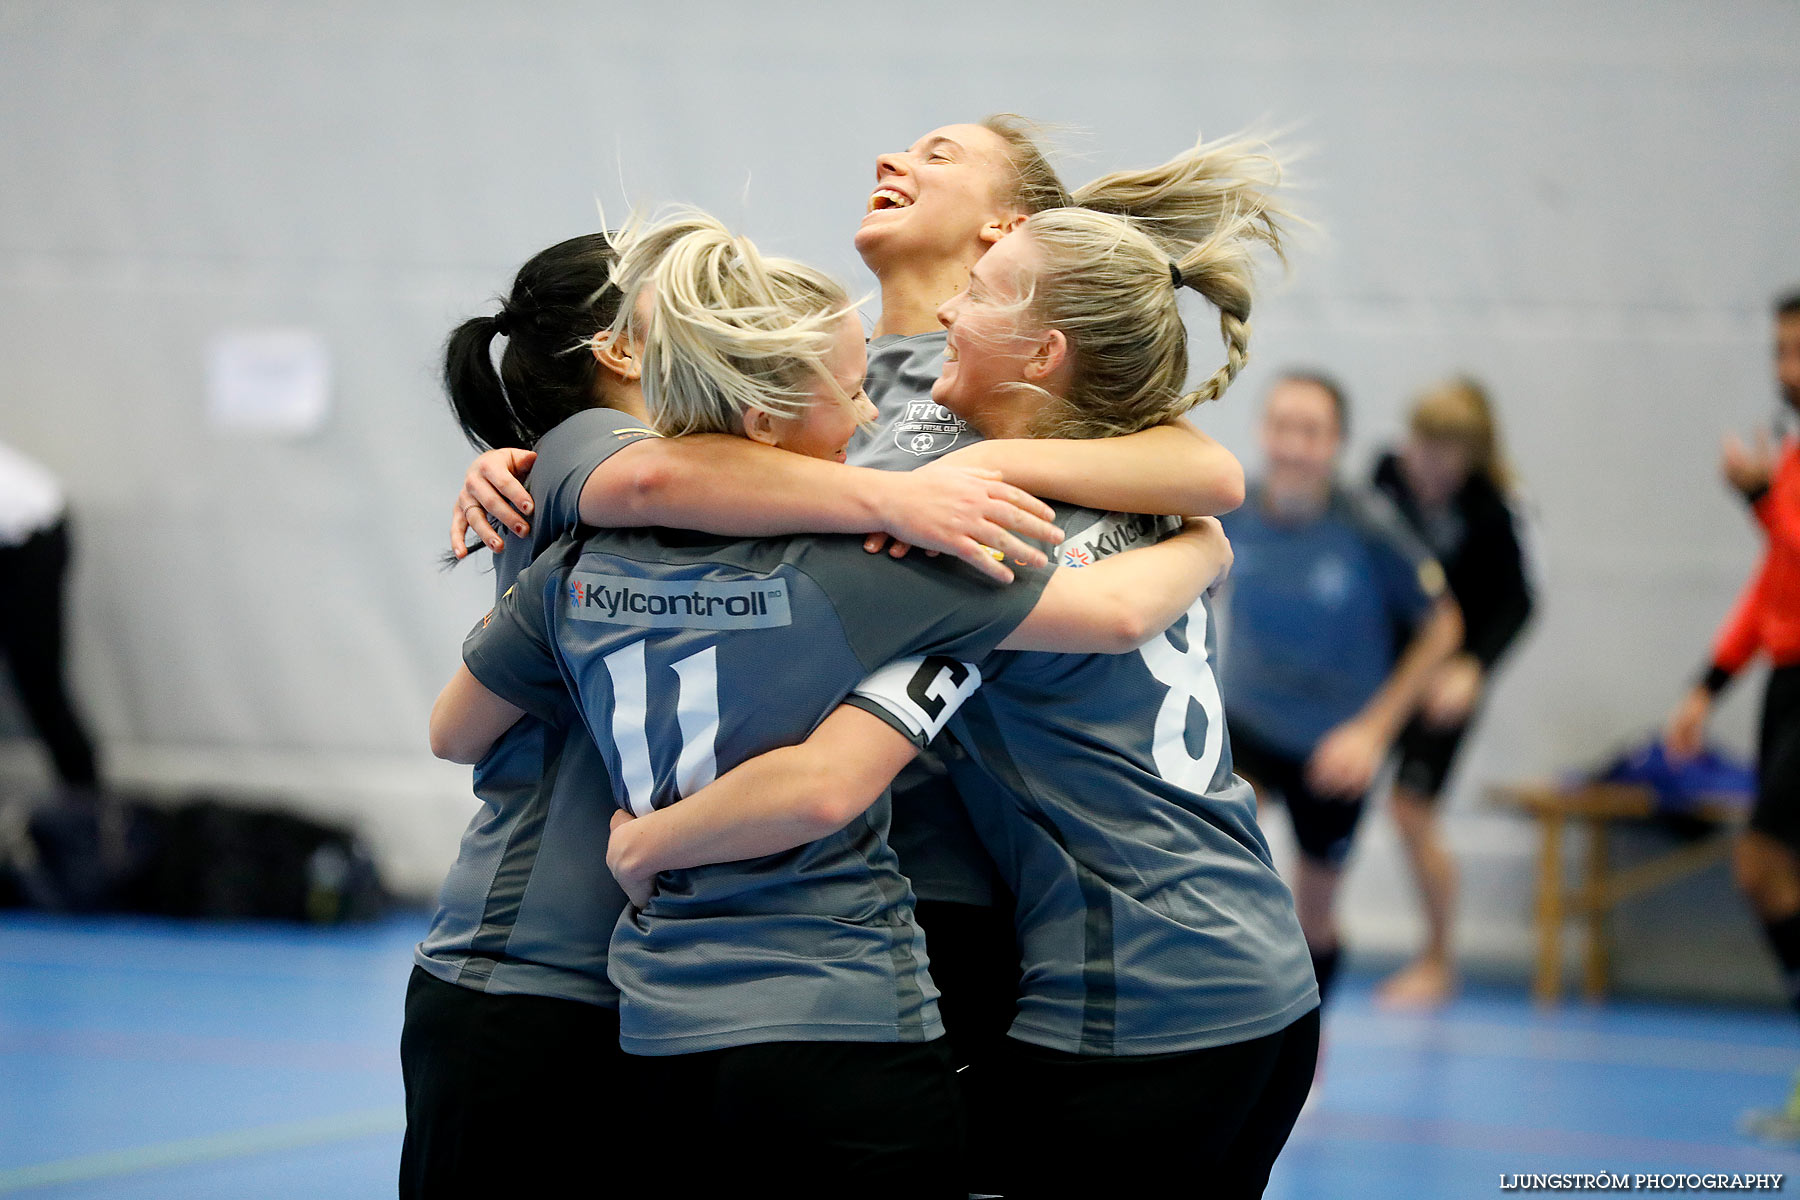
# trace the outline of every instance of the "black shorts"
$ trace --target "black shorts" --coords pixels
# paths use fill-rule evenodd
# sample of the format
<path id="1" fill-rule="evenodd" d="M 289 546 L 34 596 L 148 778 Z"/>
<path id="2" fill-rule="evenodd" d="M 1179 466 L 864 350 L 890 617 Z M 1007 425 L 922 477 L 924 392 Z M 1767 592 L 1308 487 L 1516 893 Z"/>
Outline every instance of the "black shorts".
<path id="1" fill-rule="evenodd" d="M 1009 895 L 1006 906 L 981 906 L 945 901 L 917 900 L 914 914 L 925 935 L 930 973 L 940 992 L 939 1005 L 952 1062 L 968 1119 L 971 1192 L 987 1191 L 998 1176 L 992 1154 L 1000 1138 L 992 1124 L 1003 1103 L 995 1089 L 1009 1029 L 1016 1014 L 1021 977 L 1021 959 Z"/>
<path id="2" fill-rule="evenodd" d="M 622 1097 L 636 1094 L 634 1060 L 619 1049 L 617 1010 L 563 999 L 515 995 L 492 995 L 443 981 L 415 966 L 408 984 L 401 1047 L 407 1118 L 400 1170 L 401 1198 L 584 1195 L 601 1185 L 595 1143 L 614 1127 Z"/>
<path id="3" fill-rule="evenodd" d="M 1469 727 L 1467 722 L 1449 727 L 1432 727 L 1415 716 L 1402 731 L 1397 741 L 1398 764 L 1394 782 L 1396 787 L 1403 787 L 1430 801 L 1435 801 L 1440 795 Z"/>
<path id="4" fill-rule="evenodd" d="M 1319 1043 L 1319 1012 L 1316 1008 L 1281 1031 L 1248 1041 L 1184 1053 L 1113 1057 L 1079 1056 L 1010 1041 L 1007 1059 L 1009 1154 L 1006 1197 L 1197 1195 L 1233 1200 L 1262 1196 L 1272 1166 L 1286 1142 L 1312 1084 Z"/>
<path id="5" fill-rule="evenodd" d="M 1226 714 L 1234 770 L 1257 786 L 1261 800 L 1268 800 L 1270 791 L 1280 796 L 1286 806 L 1298 846 L 1310 860 L 1332 867 L 1342 867 L 1349 853 L 1356 827 L 1365 807 L 1366 796 L 1344 799 L 1318 796 L 1305 781 L 1306 760 L 1294 758 L 1266 744 L 1243 724 Z"/>
<path id="6" fill-rule="evenodd" d="M 608 1144 L 626 1178 L 644 1174 L 660 1181 L 654 1192 L 671 1196 L 777 1195 L 798 1197 L 853 1196 L 966 1198 L 963 1165 L 963 1113 L 945 1041 L 925 1043 L 811 1042 L 762 1043 L 706 1052 L 639 1058 L 644 1087 L 634 1098 L 615 1098 L 613 1122 L 592 1134 L 588 1145 Z M 596 1173 L 591 1193 L 604 1194 L 618 1185 Z"/>
<path id="7" fill-rule="evenodd" d="M 1757 798 L 1749 822 L 1750 827 L 1781 842 L 1800 853 L 1800 664 L 1775 668 L 1770 674 L 1762 713 L 1759 742 Z"/>
<path id="8" fill-rule="evenodd" d="M 992 1058 L 1002 1044 L 1015 1015 L 1021 975 L 1021 962 L 1011 906 L 981 906 L 945 901 L 918 900 L 914 915 L 925 935 L 931 977 L 941 992 L 939 1004 L 955 1069 L 959 1069 Z"/>

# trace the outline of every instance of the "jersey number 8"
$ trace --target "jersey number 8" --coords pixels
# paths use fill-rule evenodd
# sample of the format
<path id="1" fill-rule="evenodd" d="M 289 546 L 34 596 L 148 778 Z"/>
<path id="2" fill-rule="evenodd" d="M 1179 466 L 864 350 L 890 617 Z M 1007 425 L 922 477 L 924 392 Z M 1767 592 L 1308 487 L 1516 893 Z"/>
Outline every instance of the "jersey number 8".
<path id="1" fill-rule="evenodd" d="M 1194 605 L 1186 619 L 1186 651 L 1177 648 L 1167 632 L 1156 637 L 1139 650 L 1151 674 L 1169 690 L 1156 716 L 1152 757 L 1160 777 L 1195 794 L 1209 791 L 1224 751 L 1224 718 L 1221 694 L 1206 655 L 1207 611 L 1203 603 Z M 1205 718 L 1202 752 L 1197 759 L 1190 753 L 1188 738 L 1189 707 L 1196 702 Z"/>

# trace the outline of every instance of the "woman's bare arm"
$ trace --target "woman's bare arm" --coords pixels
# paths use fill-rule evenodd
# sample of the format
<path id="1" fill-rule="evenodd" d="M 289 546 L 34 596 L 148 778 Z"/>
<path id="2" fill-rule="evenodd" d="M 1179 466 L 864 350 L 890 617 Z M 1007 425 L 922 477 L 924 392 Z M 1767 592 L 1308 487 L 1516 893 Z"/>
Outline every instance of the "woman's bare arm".
<path id="1" fill-rule="evenodd" d="M 635 819 L 622 810 L 614 817 L 607 864 L 635 904 L 645 903 L 652 879 L 658 872 L 777 854 L 835 832 L 871 806 L 918 750 L 912 741 L 881 719 L 857 707 L 844 704 L 829 714 L 803 743 L 766 752 L 745 762 L 680 802 Z"/>
<path id="2" fill-rule="evenodd" d="M 1182 419 L 1125 436 L 1094 439 L 1006 439 L 976 443 L 939 460 L 947 464 L 980 466 L 1000 471 L 1008 481 L 1032 494 L 1104 511 L 1186 516 L 1221 515 L 1241 506 L 1245 492 L 1244 470 L 1233 454 L 1220 443 Z"/>
<path id="3" fill-rule="evenodd" d="M 1056 570 L 1035 608 L 999 648 L 1070 653 L 1119 653 L 1133 651 L 1183 616 L 1206 590 L 1221 581 L 1233 563 L 1231 546 L 1216 518 L 1192 518 L 1181 533 L 1156 545 L 1128 550 L 1082 568 Z"/>
<path id="4" fill-rule="evenodd" d="M 460 665 L 437 699 L 430 718 L 430 746 L 436 757 L 463 764 L 478 763 L 494 742 L 524 715 L 524 711 L 499 697 L 479 682 L 464 665 Z"/>

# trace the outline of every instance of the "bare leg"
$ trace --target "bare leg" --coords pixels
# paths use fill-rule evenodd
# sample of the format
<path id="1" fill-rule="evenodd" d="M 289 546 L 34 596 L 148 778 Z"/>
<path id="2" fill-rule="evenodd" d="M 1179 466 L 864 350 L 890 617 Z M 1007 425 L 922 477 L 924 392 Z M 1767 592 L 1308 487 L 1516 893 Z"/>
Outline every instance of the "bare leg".
<path id="1" fill-rule="evenodd" d="M 1318 976 L 1322 1003 L 1329 992 L 1336 973 L 1339 937 L 1335 914 L 1335 897 L 1342 878 L 1342 870 L 1310 856 L 1303 851 L 1296 855 L 1291 880 L 1297 915 Z M 1251 785 L 1257 801 L 1259 821 L 1268 819 L 1268 803 L 1265 786 L 1240 768 L 1240 773 Z"/>
<path id="2" fill-rule="evenodd" d="M 1427 942 L 1420 956 L 1383 982 L 1377 993 L 1378 1006 L 1399 1009 L 1430 1009 L 1440 1007 L 1450 999 L 1456 988 L 1455 968 L 1450 947 L 1458 882 L 1457 866 L 1445 843 L 1433 800 L 1408 787 L 1396 786 L 1393 795 L 1393 813 L 1412 868 L 1427 925 Z"/>
<path id="3" fill-rule="evenodd" d="M 1334 951 L 1338 945 L 1339 936 L 1335 913 L 1335 899 L 1343 874 L 1342 869 L 1301 854 L 1296 858 L 1294 888 L 1297 914 L 1309 947 L 1316 955 Z"/>
<path id="4" fill-rule="evenodd" d="M 1800 861 L 1791 847 L 1756 829 L 1748 829 L 1734 843 L 1733 865 L 1736 881 L 1760 919 L 1768 943 L 1779 964 L 1790 1003 L 1800 1011 Z M 1790 1098 L 1781 1109 L 1748 1111 L 1742 1121 L 1743 1130 L 1755 1137 L 1788 1145 L 1800 1144 L 1800 1078 L 1796 1079 Z"/>

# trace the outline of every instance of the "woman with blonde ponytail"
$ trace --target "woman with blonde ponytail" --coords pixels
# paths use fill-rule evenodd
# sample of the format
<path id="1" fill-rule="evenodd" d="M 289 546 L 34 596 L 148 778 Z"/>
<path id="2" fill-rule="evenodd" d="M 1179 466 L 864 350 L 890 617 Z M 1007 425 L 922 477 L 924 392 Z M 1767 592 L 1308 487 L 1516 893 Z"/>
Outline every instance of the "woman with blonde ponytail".
<path id="1" fill-rule="evenodd" d="M 619 1041 L 637 1065 L 630 1078 L 592 1081 L 634 1126 L 634 1151 L 673 1194 L 711 1195 L 742 1186 L 747 1173 L 781 1171 L 779 1191 L 796 1196 L 858 1195 L 962 1198 L 961 1107 L 909 889 L 884 838 L 888 811 L 878 789 L 820 787 L 813 771 L 788 788 L 755 787 L 742 806 L 792 805 L 813 824 L 803 837 L 642 867 L 644 844 L 706 806 L 716 777 L 773 758 L 817 728 L 844 740 L 839 769 L 891 776 L 906 756 L 880 741 L 909 722 L 918 697 L 948 694 L 1002 649 L 1124 653 L 1175 621 L 1218 574 L 1230 553 L 1214 521 L 1085 573 L 1033 573 L 1000 588 L 955 559 L 871 560 L 857 538 L 789 537 L 739 541 L 669 530 L 583 530 L 557 541 L 526 569 L 464 644 L 465 663 L 433 708 L 432 745 L 440 757 L 475 762 L 522 717 L 588 729 L 613 784 L 586 804 L 617 802 L 606 860 L 631 900 L 605 958 L 619 997 Z M 648 420 L 660 433 L 737 437 L 801 457 L 836 460 L 869 412 L 861 325 L 841 287 L 808 266 L 767 256 L 702 214 L 626 232 L 615 278 L 622 292 L 611 335 L 635 345 Z M 866 674 L 899 660 L 899 700 L 832 712 Z M 555 822 L 541 819 L 532 835 L 556 841 Z M 575 1179 L 533 1195 L 576 1191 Z"/>
<path id="2" fill-rule="evenodd" d="M 1067 358 L 1066 384 L 1054 393 L 1036 388 L 1044 403 L 1031 411 L 1032 436 L 1090 439 L 1132 434 L 1172 422 L 1197 404 L 1221 396 L 1247 361 L 1255 250 L 1268 249 L 1279 255 L 1285 210 L 1273 196 L 1280 172 L 1269 152 L 1253 143 L 1231 140 L 1200 145 L 1155 169 L 1109 174 L 1075 193 L 1077 205 L 1033 214 L 1022 226 L 1029 238 L 1013 248 L 1031 261 L 1024 309 L 1043 327 L 1058 333 L 1057 345 Z M 1175 296 L 1182 288 L 1196 291 L 1217 310 L 1226 361 L 1195 389 L 1188 390 L 1187 335 Z M 998 394 L 974 403 L 1005 407 L 1005 398 Z M 942 388 L 954 388 L 947 368 Z M 978 312 L 976 297 L 965 306 Z"/>
<path id="3" fill-rule="evenodd" d="M 1396 740 L 1399 758 L 1391 805 L 1414 873 L 1426 921 L 1426 944 L 1420 957 L 1382 983 L 1376 1000 L 1390 1008 L 1427 1009 L 1444 1005 L 1455 991 L 1456 977 L 1451 941 L 1457 885 L 1457 867 L 1442 837 L 1439 799 L 1497 664 L 1524 629 L 1534 605 L 1511 504 L 1512 479 L 1487 391 L 1470 377 L 1444 380 L 1420 394 L 1413 406 L 1404 443 L 1379 459 L 1373 481 L 1442 565 L 1449 590 L 1462 611 L 1466 632 L 1461 650 L 1436 673 L 1417 713 Z"/>
<path id="4" fill-rule="evenodd" d="M 880 285 L 882 314 L 871 343 L 868 391 L 879 412 L 876 427 L 852 446 L 852 461 L 896 470 L 932 461 L 994 470 L 1030 493 L 1097 511 L 1166 515 L 1221 514 L 1242 503 L 1244 472 L 1230 452 L 1179 417 L 1188 406 L 1152 387 L 1132 406 L 1118 404 L 1099 424 L 1072 420 L 1064 405 L 1028 433 L 993 437 L 936 399 L 932 390 L 946 367 L 946 333 L 937 318 L 941 305 L 968 285 L 972 269 L 1013 229 L 1052 212 L 1067 216 L 1076 202 L 1113 209 L 1159 198 L 1160 171 L 1111 175 L 1071 194 L 1038 142 L 1039 129 L 1021 117 L 1004 114 L 931 131 L 906 150 L 877 157 L 875 187 L 854 240 Z M 930 932 L 935 973 L 944 990 L 946 1019 L 965 1069 L 960 1077 L 977 1113 L 998 1109 L 984 1085 L 992 1070 L 983 1063 L 1005 1048 L 1019 983 L 1011 898 L 1000 871 L 982 847 L 944 765 L 928 752 L 898 780 L 893 843 L 920 898 L 920 920 Z M 1191 188 L 1184 229 L 1204 236 L 1227 204 L 1269 203 L 1273 164 L 1229 140 L 1164 168 L 1208 180 L 1209 192 Z M 1160 289 L 1147 294 L 1126 280 L 1093 306 L 1122 308 L 1117 325 L 1129 339 L 1151 329 L 1165 349 L 1181 353 L 1184 339 L 1179 315 L 1156 307 L 1169 300 L 1166 260 L 1155 269 Z M 1171 394 L 1185 390 L 1185 364 L 1158 359 Z M 1234 311 L 1245 308 L 1221 272 L 1206 278 Z M 1211 264 L 1214 250 L 1233 256 L 1240 243 L 1227 235 L 1197 258 Z M 1219 392 L 1228 376 L 1214 381 L 1207 395 Z M 1096 378 L 1107 368 L 1096 358 Z"/>
<path id="5" fill-rule="evenodd" d="M 1211 607 L 1203 598 L 1171 632 L 1131 658 L 1020 655 L 992 674 L 951 726 L 966 753 L 950 766 L 979 832 L 1015 890 L 1024 979 L 1004 1061 L 1008 1196 L 1142 1189 L 1179 1172 L 1220 1196 L 1259 1196 L 1309 1089 L 1318 1046 L 1318 999 L 1301 925 L 1257 826 L 1253 793 L 1233 771 L 1216 676 Z M 947 332 L 946 366 L 932 397 L 990 438 L 1107 438 L 1156 427 L 1223 393 L 1246 361 L 1257 251 L 1279 252 L 1286 213 L 1273 196 L 1280 174 L 1267 150 L 1232 140 L 1202 144 L 1156 169 L 1110 175 L 1076 194 L 1086 206 L 1036 212 L 974 267 L 968 288 L 939 311 Z M 1063 565 L 1076 568 L 1161 531 L 1141 518 L 1058 507 L 1058 518 L 1072 535 L 1057 550 Z M 1180 297 L 1191 289 L 1218 309 L 1225 361 L 1192 390 Z M 1079 1138 L 1090 1148 L 1077 1164 L 1055 1150 Z"/>

